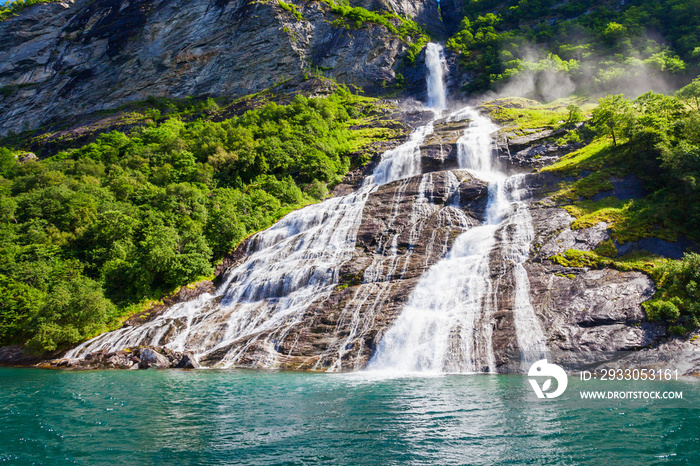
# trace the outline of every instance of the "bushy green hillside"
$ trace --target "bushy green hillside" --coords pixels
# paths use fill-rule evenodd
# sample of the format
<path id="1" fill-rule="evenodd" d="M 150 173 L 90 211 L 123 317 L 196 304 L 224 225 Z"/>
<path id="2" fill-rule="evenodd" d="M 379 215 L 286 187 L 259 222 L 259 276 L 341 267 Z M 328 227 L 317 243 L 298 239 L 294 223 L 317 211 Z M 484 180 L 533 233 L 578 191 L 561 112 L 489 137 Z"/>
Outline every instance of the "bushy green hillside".
<path id="1" fill-rule="evenodd" d="M 658 289 L 655 299 L 644 304 L 650 319 L 669 322 L 672 330 L 681 334 L 700 326 L 700 255 L 688 253 L 683 261 L 666 260 L 644 252 L 636 252 L 619 258 L 616 246 L 648 238 L 659 238 L 673 243 L 682 235 L 696 242 L 700 241 L 700 113 L 696 99 L 700 97 L 700 78 L 671 96 L 648 92 L 633 100 L 615 94 L 602 98 L 590 113 L 586 126 L 566 137 L 579 141 L 590 140 L 589 144 L 563 158 L 542 171 L 557 174 L 563 180 L 551 198 L 576 218 L 572 225 L 574 229 L 591 227 L 601 222 L 606 222 L 614 240 L 606 242 L 593 252 L 570 250 L 551 259 L 560 265 L 578 267 L 612 266 L 624 270 L 640 270 L 649 274 L 657 283 Z M 634 174 L 643 181 L 648 194 L 641 198 L 621 200 L 612 195 L 596 198 L 598 194 L 612 191 L 612 177 L 623 178 Z"/>
<path id="2" fill-rule="evenodd" d="M 13 150 L 0 148 L 0 345 L 27 342 L 34 351 L 50 351 L 76 343 L 107 329 L 122 315 L 133 313 L 143 299 L 156 299 L 178 287 L 212 274 L 214 263 L 252 233 L 265 228 L 290 211 L 327 196 L 327 185 L 337 183 L 352 166 L 367 163 L 367 158 L 349 158 L 358 147 L 384 133 L 375 129 L 355 130 L 348 129 L 374 108 L 370 100 L 358 97 L 341 88 L 328 98 L 295 97 L 291 104 L 282 106 L 272 103 L 218 123 L 202 117 L 186 124 L 177 116 L 133 129 L 127 133 L 115 131 L 99 136 L 95 142 L 64 151 L 46 160 L 19 163 Z"/>
<path id="3" fill-rule="evenodd" d="M 627 1 L 595 0 L 566 1 L 556 0 L 465 0 L 465 17 L 458 33 L 448 40 L 447 47 L 459 53 L 463 67 L 476 76 L 466 89 L 472 92 L 498 88 L 514 77 L 526 75 L 533 77 L 533 97 L 560 97 L 551 93 L 559 87 L 564 86 L 563 92 L 577 88 L 582 92 L 612 92 L 641 93 L 652 85 L 661 87 L 685 76 L 697 74 L 700 57 L 700 3 L 696 0 L 631 0 Z"/>

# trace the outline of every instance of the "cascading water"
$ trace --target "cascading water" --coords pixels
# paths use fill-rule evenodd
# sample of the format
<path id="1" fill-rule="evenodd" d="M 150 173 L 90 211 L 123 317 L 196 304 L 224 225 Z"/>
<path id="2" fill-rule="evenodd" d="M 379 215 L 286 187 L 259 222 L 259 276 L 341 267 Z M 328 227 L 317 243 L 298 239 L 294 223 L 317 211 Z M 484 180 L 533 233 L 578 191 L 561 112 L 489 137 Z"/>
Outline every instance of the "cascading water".
<path id="1" fill-rule="evenodd" d="M 423 237 L 425 219 L 436 214 L 440 217 L 433 225 L 453 225 L 461 232 L 448 252 L 445 237 L 437 257 L 445 257 L 423 274 L 401 313 L 381 341 L 368 367 L 373 369 L 409 371 L 458 372 L 494 371 L 495 361 L 492 339 L 492 319 L 498 307 L 490 260 L 498 248 L 501 260 L 511 264 L 515 288 L 513 312 L 519 348 L 534 354 L 545 349 L 543 334 L 529 300 L 529 283 L 524 265 L 533 235 L 527 206 L 522 201 L 521 177 L 509 177 L 492 166 L 490 135 L 498 128 L 469 107 L 452 114 L 447 121 L 470 120 L 470 125 L 458 142 L 458 165 L 490 184 L 485 224 L 477 225 L 459 208 L 457 195 L 453 206 L 439 207 L 434 203 L 434 173 L 423 174 L 411 207 L 407 251 L 400 256 L 398 242 L 401 232 L 394 229 L 410 179 L 421 174 L 421 145 L 432 132 L 446 105 L 443 49 L 438 44 L 429 44 L 426 51 L 428 103 L 435 115 L 432 121 L 416 130 L 405 144 L 384 153 L 373 173 L 356 192 L 293 212 L 249 241 L 246 260 L 226 272 L 224 283 L 212 294 L 205 294 L 190 302 L 175 305 L 144 325 L 119 329 L 86 342 L 68 353 L 66 357 L 81 357 L 93 351 L 143 345 L 165 346 L 175 351 L 189 351 L 224 368 L 240 364 L 255 367 L 281 367 L 279 345 L 284 341 L 293 341 L 289 354 L 297 343 L 304 317 L 316 303 L 324 303 L 335 292 L 341 267 L 353 257 L 367 199 L 382 185 L 402 179 L 392 187 L 393 195 L 386 224 L 377 241 L 371 263 L 363 271 L 363 283 L 339 312 L 335 340 L 327 350 L 331 355 L 316 359 L 315 369 L 343 370 L 345 356 L 364 340 L 391 293 L 395 280 L 404 277 L 418 239 Z M 461 185 L 455 174 L 444 173 L 440 197 L 448 198 Z M 438 228 L 425 243 L 426 252 L 434 250 Z"/>
<path id="2" fill-rule="evenodd" d="M 426 48 L 426 65 L 428 70 L 427 79 L 428 106 L 436 110 L 441 111 L 446 108 L 446 90 L 444 80 L 445 65 L 444 50 L 441 45 L 433 43 L 429 43 Z"/>
<path id="3" fill-rule="evenodd" d="M 325 299 L 334 291 L 341 266 L 352 258 L 364 207 L 368 197 L 380 185 L 420 174 L 420 146 L 427 135 L 433 132 L 433 121 L 414 132 L 406 143 L 385 153 L 373 173 L 358 191 L 348 196 L 334 198 L 289 214 L 272 227 L 255 235 L 249 243 L 246 260 L 226 273 L 224 284 L 213 294 L 205 294 L 192 301 L 176 305 L 144 325 L 123 328 L 100 336 L 81 345 L 68 353 L 66 357 L 80 357 L 103 348 L 111 351 L 131 346 L 146 345 L 165 346 L 176 351 L 190 351 L 200 358 L 215 353 L 220 356 L 219 366 L 227 367 L 240 363 L 253 345 L 265 355 L 266 360 L 257 360 L 253 365 L 257 367 L 275 367 L 276 345 L 292 333 L 310 306 Z M 430 95 L 444 95 L 442 48 L 430 43 L 428 88 Z M 396 250 L 395 236 L 388 245 L 380 245 L 374 267 L 377 277 L 386 274 L 385 267 L 395 270 L 398 264 L 390 255 Z M 436 117 L 444 107 L 444 97 L 433 105 Z M 365 276 L 371 280 L 372 272 Z"/>
<path id="4" fill-rule="evenodd" d="M 460 168 L 468 169 L 477 177 L 489 183 L 489 193 L 485 223 L 468 230 L 459 236 L 447 256 L 428 270 L 413 291 L 404 310 L 382 339 L 375 354 L 368 365 L 368 370 L 409 372 L 495 372 L 495 359 L 492 341 L 493 315 L 498 308 L 494 283 L 491 277 L 490 259 L 497 242 L 497 233 L 502 234 L 501 259 L 512 265 L 515 283 L 514 316 L 519 349 L 530 358 L 543 352 L 546 348 L 543 332 L 530 303 L 528 276 L 523 264 L 527 259 L 533 234 L 528 207 L 522 201 L 522 176 L 507 177 L 504 173 L 493 167 L 491 134 L 498 128 L 490 121 L 468 107 L 451 116 L 448 120 L 456 121 L 470 119 L 470 125 L 458 142 L 458 159 Z"/>

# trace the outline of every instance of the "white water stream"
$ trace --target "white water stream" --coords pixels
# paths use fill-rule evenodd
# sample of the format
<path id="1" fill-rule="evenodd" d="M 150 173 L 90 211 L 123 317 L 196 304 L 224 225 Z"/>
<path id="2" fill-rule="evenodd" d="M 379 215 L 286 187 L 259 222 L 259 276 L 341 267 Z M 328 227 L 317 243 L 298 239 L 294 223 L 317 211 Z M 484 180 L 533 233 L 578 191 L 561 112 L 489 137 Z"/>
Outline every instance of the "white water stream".
<path id="1" fill-rule="evenodd" d="M 527 260 L 533 236 L 533 230 L 528 208 L 523 199 L 526 191 L 522 185 L 522 176 L 509 177 L 493 165 L 493 147 L 491 135 L 498 129 L 493 123 L 469 107 L 452 114 L 448 119 L 453 121 L 470 120 L 470 125 L 458 142 L 458 159 L 460 168 L 467 169 L 476 177 L 488 183 L 489 195 L 484 224 L 470 229 L 459 236 L 445 258 L 430 268 L 423 276 L 411 295 L 408 304 L 381 341 L 368 366 L 368 370 L 402 372 L 494 372 L 496 368 L 492 341 L 493 315 L 498 309 L 495 286 L 490 265 L 497 242 L 497 232 L 501 235 L 499 253 L 495 258 L 511 264 L 513 270 L 515 291 L 513 312 L 518 343 L 522 356 L 529 360 L 547 350 L 544 335 L 530 302 L 529 281 L 523 264 Z"/>
<path id="2" fill-rule="evenodd" d="M 153 320 L 143 325 L 123 328 L 97 337 L 68 352 L 66 357 L 81 357 L 91 352 L 106 349 L 112 351 L 131 346 L 144 345 L 165 346 L 176 351 L 192 351 L 198 358 L 216 351 L 226 353 L 219 366 L 228 367 L 239 362 L 253 344 L 266 346 L 269 359 L 256 362 L 263 367 L 275 367 L 276 343 L 281 341 L 301 322 L 305 312 L 313 303 L 326 299 L 335 289 L 340 267 L 353 256 L 358 229 L 361 223 L 363 209 L 368 196 L 380 185 L 420 174 L 420 146 L 433 129 L 433 121 L 413 131 L 406 143 L 385 153 L 375 169 L 356 193 L 343 197 L 336 197 L 291 213 L 270 228 L 257 234 L 249 243 L 247 260 L 226 273 L 225 280 L 214 294 L 204 294 L 192 301 L 175 305 Z M 442 86 L 442 79 L 436 82 L 436 76 L 442 76 L 443 63 L 439 61 L 431 65 L 440 69 L 429 73 L 429 86 Z M 434 107 L 436 119 L 442 107 Z M 265 334 L 261 342 L 255 336 Z M 237 346 L 236 341 L 246 342 Z"/>

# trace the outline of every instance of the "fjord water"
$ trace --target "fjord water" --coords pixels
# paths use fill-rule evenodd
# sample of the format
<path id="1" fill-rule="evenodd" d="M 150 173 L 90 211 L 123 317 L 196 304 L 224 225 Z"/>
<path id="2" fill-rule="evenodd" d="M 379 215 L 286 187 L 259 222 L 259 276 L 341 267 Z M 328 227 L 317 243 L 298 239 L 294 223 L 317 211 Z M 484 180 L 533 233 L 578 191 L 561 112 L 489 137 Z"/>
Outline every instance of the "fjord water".
<path id="1" fill-rule="evenodd" d="M 111 371 L 65 372 L 24 369 L 0 369 L 0 464 L 143 465 L 236 464 L 247 465 L 302 464 L 364 464 L 655 464 L 666 463 L 697 464 L 697 453 L 700 449 L 700 385 L 696 379 L 665 384 L 668 390 L 682 390 L 688 402 L 668 407 L 658 402 L 584 402 L 576 397 L 582 383 L 572 377 L 567 392 L 558 400 L 536 401 L 525 377 L 514 375 L 485 375 L 374 379 L 364 374 L 323 374 L 256 371 Z M 604 381 L 585 388 L 611 389 Z"/>

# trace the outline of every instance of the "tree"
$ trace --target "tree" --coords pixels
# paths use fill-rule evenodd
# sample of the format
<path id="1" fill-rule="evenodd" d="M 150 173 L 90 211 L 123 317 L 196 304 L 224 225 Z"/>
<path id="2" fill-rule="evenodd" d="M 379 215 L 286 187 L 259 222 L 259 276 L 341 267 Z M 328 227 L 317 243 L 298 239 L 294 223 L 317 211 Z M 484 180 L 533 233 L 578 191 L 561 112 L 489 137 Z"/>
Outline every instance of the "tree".
<path id="1" fill-rule="evenodd" d="M 700 77 L 697 77 L 689 84 L 678 91 L 674 94 L 680 99 L 693 106 L 696 111 L 700 111 Z"/>
<path id="2" fill-rule="evenodd" d="M 623 39 L 627 33 L 627 28 L 621 24 L 614 22 L 610 22 L 602 33 L 602 38 L 605 43 L 611 47 Z"/>
<path id="3" fill-rule="evenodd" d="M 609 134 L 612 136 L 614 145 L 617 145 L 618 137 L 624 135 L 630 127 L 634 119 L 634 114 L 632 104 L 621 94 L 616 95 L 611 95 L 600 99 L 598 107 L 593 112 L 592 117 L 592 122 L 595 129 L 602 134 Z"/>
<path id="4" fill-rule="evenodd" d="M 567 106 L 568 115 L 566 123 L 569 125 L 573 125 L 582 121 L 584 116 L 583 117 L 583 112 L 581 108 L 577 105 L 573 103 Z"/>

